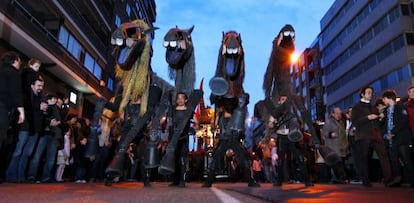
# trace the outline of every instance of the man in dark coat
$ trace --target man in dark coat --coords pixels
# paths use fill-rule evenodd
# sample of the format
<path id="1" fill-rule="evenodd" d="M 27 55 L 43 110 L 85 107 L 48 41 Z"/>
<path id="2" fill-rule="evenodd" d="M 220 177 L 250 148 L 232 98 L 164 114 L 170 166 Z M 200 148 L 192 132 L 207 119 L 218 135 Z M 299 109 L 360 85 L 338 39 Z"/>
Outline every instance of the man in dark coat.
<path id="1" fill-rule="evenodd" d="M 14 52 L 6 52 L 1 56 L 1 60 L 2 66 L 0 69 L 0 150 L 7 136 L 7 131 L 9 127 L 11 116 L 13 115 L 17 117 L 17 122 L 22 124 L 25 118 L 23 103 L 23 96 L 22 92 L 20 75 L 18 71 L 21 65 L 21 60 L 18 54 Z M 18 114 L 14 111 L 17 107 Z"/>
<path id="2" fill-rule="evenodd" d="M 355 133 L 355 140 L 356 144 L 360 151 L 360 163 L 359 169 L 361 178 L 363 182 L 363 186 L 368 187 L 372 187 L 369 178 L 368 169 L 369 157 L 373 155 L 369 153 L 374 149 L 379 157 L 384 178 L 384 184 L 390 186 L 396 184 L 392 177 L 391 167 L 383 139 L 383 134 L 379 122 L 380 119 L 383 119 L 384 115 L 379 113 L 377 109 L 370 103 L 372 99 L 374 93 L 374 89 L 370 86 L 366 86 L 360 89 L 360 102 L 356 104 L 353 108 L 352 118 L 352 122 L 356 128 Z"/>
<path id="3" fill-rule="evenodd" d="M 392 171 L 394 176 L 400 181 L 402 181 L 401 166 L 402 165 L 406 172 L 407 181 L 414 187 L 414 173 L 413 175 L 414 167 L 412 157 L 410 151 L 410 145 L 412 145 L 413 141 L 410 130 L 411 129 L 406 127 L 409 125 L 407 111 L 404 105 L 396 102 L 397 95 L 394 90 L 385 90 L 382 95 L 382 99 L 384 103 L 387 107 L 385 114 L 384 137 L 386 141 L 388 148 L 388 152 L 390 159 Z M 400 185 L 396 182 L 396 186 Z"/>

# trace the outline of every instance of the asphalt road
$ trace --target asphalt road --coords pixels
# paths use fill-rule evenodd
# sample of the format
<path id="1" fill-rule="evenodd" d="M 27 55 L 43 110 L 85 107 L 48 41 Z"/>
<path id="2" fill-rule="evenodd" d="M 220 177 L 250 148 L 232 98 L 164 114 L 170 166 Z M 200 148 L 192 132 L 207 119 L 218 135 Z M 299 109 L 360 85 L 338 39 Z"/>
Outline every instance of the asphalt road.
<path id="1" fill-rule="evenodd" d="M 221 202 L 293 202 L 311 202 L 315 203 L 324 202 L 370 203 L 397 202 L 414 202 L 414 189 L 408 187 L 388 188 L 378 183 L 371 188 L 365 188 L 361 185 L 351 185 L 315 184 L 314 187 L 305 188 L 303 184 L 285 184 L 281 187 L 276 188 L 269 184 L 263 184 L 258 188 L 249 188 L 246 183 L 215 183 L 212 188 L 202 188 L 200 183 L 188 183 L 186 188 L 176 188 L 168 187 L 168 183 L 164 182 L 158 182 L 152 183 L 152 188 L 144 188 L 142 183 L 138 182 L 126 182 L 124 183 L 114 184 L 110 187 L 106 186 L 102 183 L 87 183 L 83 184 L 69 183 L 25 184 L 16 184 L 6 183 L 0 184 L 0 202 L 95 202 L 99 203 L 114 202 L 120 202 L 124 203 L 131 202 L 184 202 L 199 203 L 206 202 L 210 203 Z"/>

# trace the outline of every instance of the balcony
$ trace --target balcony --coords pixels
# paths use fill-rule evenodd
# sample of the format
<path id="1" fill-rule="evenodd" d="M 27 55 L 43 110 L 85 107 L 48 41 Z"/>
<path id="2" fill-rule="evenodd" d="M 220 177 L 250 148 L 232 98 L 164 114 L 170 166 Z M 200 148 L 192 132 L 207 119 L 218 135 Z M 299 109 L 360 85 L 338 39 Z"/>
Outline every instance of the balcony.
<path id="1" fill-rule="evenodd" d="M 308 71 L 312 72 L 315 71 L 319 70 L 320 68 L 320 62 L 318 60 L 314 59 L 308 66 Z"/>
<path id="2" fill-rule="evenodd" d="M 309 87 L 312 88 L 320 87 L 321 83 L 319 79 L 317 78 L 315 78 L 309 81 Z"/>
<path id="3" fill-rule="evenodd" d="M 93 75 L 93 74 L 86 70 L 80 62 L 76 59 L 63 47 L 62 47 L 52 29 L 48 28 L 35 17 L 31 12 L 33 12 L 30 6 L 22 3 L 24 1 L 0 1 L 0 15 L 4 15 L 6 20 L 0 24 L 0 30 L 5 30 L 9 35 L 3 35 L 0 32 L 0 37 L 2 38 L 13 47 L 28 57 L 32 57 L 39 58 L 45 66 L 44 71 L 52 74 L 62 81 L 69 85 L 78 91 L 86 93 L 99 93 L 101 95 L 105 95 L 105 89 L 99 86 L 99 81 Z M 48 17 L 52 17 L 51 13 L 46 13 Z M 12 21 L 7 19 L 13 19 Z"/>
<path id="4" fill-rule="evenodd" d="M 92 25 L 86 20 L 84 15 L 82 15 L 77 7 L 74 2 L 70 1 L 65 1 L 59 0 L 60 5 L 56 5 L 59 9 L 64 9 L 64 10 L 68 16 L 64 16 L 72 19 L 79 30 L 73 29 L 69 29 L 73 32 L 80 32 L 85 35 L 86 38 L 78 39 L 84 46 L 90 44 L 91 44 L 95 47 L 95 51 L 99 52 L 101 56 L 105 57 L 106 55 L 107 46 L 103 43 L 108 41 L 109 37 L 104 37 L 110 35 L 107 33 L 102 33 L 98 36 L 97 32 L 91 27 L 99 25 Z M 92 15 L 91 13 L 87 15 Z M 62 12 L 61 10 L 58 12 Z"/>

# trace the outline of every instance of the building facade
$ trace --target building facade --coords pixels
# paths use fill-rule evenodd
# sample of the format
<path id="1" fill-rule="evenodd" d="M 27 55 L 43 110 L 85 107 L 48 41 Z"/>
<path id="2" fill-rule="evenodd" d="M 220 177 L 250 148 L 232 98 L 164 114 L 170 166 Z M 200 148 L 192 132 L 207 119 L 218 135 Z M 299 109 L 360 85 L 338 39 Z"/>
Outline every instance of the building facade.
<path id="1" fill-rule="evenodd" d="M 15 51 L 21 54 L 23 61 L 27 62 L 30 58 L 39 58 L 42 62 L 41 73 L 45 80 L 45 92 L 53 92 L 60 96 L 71 97 L 71 112 L 76 114 L 80 117 L 87 117 L 93 114 L 93 107 L 98 97 L 108 98 L 113 96 L 116 82 L 114 76 L 114 60 L 111 54 L 112 48 L 110 42 L 110 37 L 112 33 L 121 23 L 130 21 L 134 19 L 143 19 L 151 26 L 155 21 L 156 13 L 155 0 L 59 0 L 43 1 L 21 0 L 6 0 L 0 2 L 0 54 L 9 51 Z"/>
<path id="2" fill-rule="evenodd" d="M 333 107 L 338 107 L 345 109 L 359 101 L 359 89 L 365 85 L 373 86 L 377 95 L 389 88 L 395 89 L 400 96 L 404 97 L 408 86 L 413 84 L 414 36 L 413 2 L 409 0 L 336 0 L 321 20 L 321 32 L 319 38 L 319 45 L 321 52 L 321 66 L 323 70 L 324 102 L 329 110 Z"/>
<path id="3" fill-rule="evenodd" d="M 291 69 L 292 83 L 296 94 L 303 97 L 305 106 L 310 111 L 311 115 L 313 121 L 320 120 L 324 120 L 325 114 L 325 106 L 323 100 L 323 93 L 324 89 L 322 85 L 322 75 L 323 73 L 320 64 L 321 57 L 319 49 L 319 43 L 318 38 L 311 44 L 310 48 L 305 49 L 301 54 L 298 61 L 293 65 Z"/>

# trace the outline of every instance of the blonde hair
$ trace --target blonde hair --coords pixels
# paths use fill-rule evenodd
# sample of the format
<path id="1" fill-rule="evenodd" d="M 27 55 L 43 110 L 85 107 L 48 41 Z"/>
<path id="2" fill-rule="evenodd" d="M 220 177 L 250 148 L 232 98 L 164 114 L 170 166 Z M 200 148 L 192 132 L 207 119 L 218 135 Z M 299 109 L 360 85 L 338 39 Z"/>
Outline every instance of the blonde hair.
<path id="1" fill-rule="evenodd" d="M 145 35 L 145 46 L 140 58 L 137 59 L 129 71 L 124 70 L 117 65 L 115 68 L 116 70 L 116 77 L 120 79 L 120 82 L 123 88 L 122 99 L 119 109 L 121 115 L 129 101 L 135 101 L 141 99 L 140 111 L 140 115 L 145 114 L 147 109 L 149 84 L 149 73 L 150 57 L 151 49 L 148 37 Z M 144 21 L 140 20 L 134 20 L 133 23 L 135 23 L 145 30 L 150 28 Z"/>

